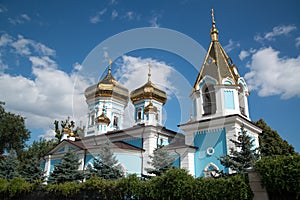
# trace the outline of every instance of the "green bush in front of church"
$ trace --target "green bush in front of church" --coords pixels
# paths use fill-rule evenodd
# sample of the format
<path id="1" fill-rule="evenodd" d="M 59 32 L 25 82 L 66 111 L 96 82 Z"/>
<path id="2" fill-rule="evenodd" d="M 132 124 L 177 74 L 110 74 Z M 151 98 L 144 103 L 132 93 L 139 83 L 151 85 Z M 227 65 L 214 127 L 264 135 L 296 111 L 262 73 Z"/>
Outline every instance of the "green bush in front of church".
<path id="1" fill-rule="evenodd" d="M 78 157 L 72 152 L 67 152 L 63 157 L 61 162 L 55 165 L 54 168 L 53 172 L 50 175 L 49 180 L 48 178 L 48 183 L 52 184 L 56 184 L 68 182 L 78 182 L 82 181 L 84 177 L 82 173 L 83 172 L 78 171 L 78 168 L 80 164 Z"/>

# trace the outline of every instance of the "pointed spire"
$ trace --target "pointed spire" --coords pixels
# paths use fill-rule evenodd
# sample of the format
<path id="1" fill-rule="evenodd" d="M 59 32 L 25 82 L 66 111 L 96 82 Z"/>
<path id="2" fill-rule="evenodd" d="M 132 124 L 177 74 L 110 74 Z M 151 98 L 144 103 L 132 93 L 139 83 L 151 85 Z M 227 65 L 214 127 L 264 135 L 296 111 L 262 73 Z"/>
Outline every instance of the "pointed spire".
<path id="1" fill-rule="evenodd" d="M 216 24 L 214 15 L 214 11 L 215 10 L 211 9 L 212 23 L 212 28 L 210 33 L 211 35 L 211 40 L 214 41 L 218 41 L 218 31 L 216 27 Z"/>
<path id="2" fill-rule="evenodd" d="M 151 64 L 148 64 L 148 82 L 151 82 Z"/>
<path id="3" fill-rule="evenodd" d="M 109 62 L 108 73 L 111 74 L 111 70 L 112 60 L 110 58 Z"/>

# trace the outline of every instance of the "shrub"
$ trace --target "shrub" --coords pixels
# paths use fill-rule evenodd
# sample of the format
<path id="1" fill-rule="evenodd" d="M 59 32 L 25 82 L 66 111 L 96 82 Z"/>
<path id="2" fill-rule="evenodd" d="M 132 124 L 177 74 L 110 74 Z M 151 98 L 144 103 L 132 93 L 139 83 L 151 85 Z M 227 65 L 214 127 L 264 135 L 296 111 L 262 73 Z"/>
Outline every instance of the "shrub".
<path id="1" fill-rule="evenodd" d="M 261 177 L 262 185 L 265 186 L 270 196 L 272 196 L 271 192 L 276 194 L 274 195 L 291 196 L 290 199 L 295 199 L 300 197 L 300 155 L 296 154 L 295 155 L 285 156 L 279 156 L 269 157 L 263 158 L 257 162 L 255 166 L 257 171 L 259 172 Z"/>

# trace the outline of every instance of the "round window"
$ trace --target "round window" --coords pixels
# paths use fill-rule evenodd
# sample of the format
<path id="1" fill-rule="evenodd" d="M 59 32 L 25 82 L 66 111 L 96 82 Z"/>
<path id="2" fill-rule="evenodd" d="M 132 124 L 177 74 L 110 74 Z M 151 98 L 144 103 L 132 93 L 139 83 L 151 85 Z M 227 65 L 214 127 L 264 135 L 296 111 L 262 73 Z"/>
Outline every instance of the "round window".
<path id="1" fill-rule="evenodd" d="M 213 147 L 209 147 L 208 149 L 207 147 L 207 154 L 211 156 L 212 155 L 214 154 L 214 148 Z"/>

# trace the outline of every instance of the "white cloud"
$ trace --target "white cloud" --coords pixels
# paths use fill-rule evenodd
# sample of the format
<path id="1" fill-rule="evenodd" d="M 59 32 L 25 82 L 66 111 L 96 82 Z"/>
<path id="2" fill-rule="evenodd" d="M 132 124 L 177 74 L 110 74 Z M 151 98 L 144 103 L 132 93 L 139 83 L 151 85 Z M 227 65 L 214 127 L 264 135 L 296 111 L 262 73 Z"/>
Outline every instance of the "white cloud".
<path id="1" fill-rule="evenodd" d="M 172 71 L 172 67 L 163 62 L 150 58 L 144 58 L 128 56 L 125 55 L 121 57 L 123 62 L 121 67 L 117 70 L 116 75 L 124 85 L 126 87 L 131 91 L 141 86 L 147 82 L 148 78 L 148 65 L 151 64 L 151 81 L 167 92 L 168 96 L 172 93 L 169 91 L 176 91 L 176 88 L 173 87 L 170 78 Z"/>
<path id="2" fill-rule="evenodd" d="M 283 57 L 279 57 L 280 52 L 275 50 L 271 47 L 267 48 L 262 48 L 252 55 L 251 61 L 249 65 L 250 72 L 245 75 L 245 78 L 250 88 L 254 90 L 257 90 L 259 95 L 262 96 L 280 95 L 284 99 L 295 97 L 300 97 L 300 82 L 299 78 L 300 70 L 300 56 L 293 58 Z"/>
<path id="3" fill-rule="evenodd" d="M 114 19 L 118 16 L 118 12 L 115 10 L 113 10 L 111 16 L 112 19 Z"/>
<path id="4" fill-rule="evenodd" d="M 47 56 L 40 57 L 34 56 L 30 56 L 29 59 L 32 63 L 32 66 L 35 67 L 53 68 L 56 68 L 57 66 L 56 62 Z"/>
<path id="5" fill-rule="evenodd" d="M 139 20 L 140 19 L 140 15 L 139 15 L 136 13 L 132 11 L 129 11 L 125 13 L 124 18 L 130 20 L 130 21 L 133 20 Z"/>
<path id="6" fill-rule="evenodd" d="M 230 39 L 228 44 L 224 46 L 225 51 L 228 52 L 232 51 L 234 48 L 239 47 L 240 47 L 240 43 L 232 40 L 233 39 Z"/>
<path id="7" fill-rule="evenodd" d="M 240 60 L 242 60 L 249 56 L 250 54 L 248 51 L 242 50 L 239 55 Z"/>
<path id="8" fill-rule="evenodd" d="M 1 35 L 0 40 L 0 48 L 2 46 L 6 46 L 12 42 L 13 40 L 13 38 L 9 35 L 5 33 L 6 34 Z"/>
<path id="9" fill-rule="evenodd" d="M 26 118 L 26 125 L 30 128 L 42 128 L 48 130 L 49 126 L 53 126 L 53 121 L 66 119 L 67 116 L 71 116 L 78 122 L 84 119 L 86 112 L 86 105 L 83 92 L 90 85 L 90 81 L 78 74 L 82 67 L 79 63 L 74 63 L 72 72 L 69 74 L 58 69 L 56 61 L 51 57 L 55 55 L 55 51 L 44 45 L 33 40 L 27 39 L 20 35 L 17 39 L 7 34 L 0 36 L 0 51 L 12 54 L 17 54 L 31 62 L 32 72 L 31 79 L 20 75 L 12 75 L 0 72 L 0 100 L 6 102 L 6 107 L 9 111 L 20 114 Z M 5 55 L 0 54 L 1 61 L 0 68 L 10 66 L 5 63 L 3 58 Z"/>
<path id="10" fill-rule="evenodd" d="M 240 60 L 243 60 L 252 54 L 254 54 L 257 50 L 252 48 L 251 49 L 246 51 L 247 50 L 242 50 L 239 55 Z"/>
<path id="11" fill-rule="evenodd" d="M 159 28 L 160 26 L 160 24 L 158 22 L 159 16 L 153 16 L 150 20 L 149 22 L 151 27 Z"/>
<path id="12" fill-rule="evenodd" d="M 278 26 L 274 27 L 272 31 L 266 33 L 262 36 L 259 34 L 254 37 L 254 40 L 261 42 L 264 40 L 266 40 L 270 41 L 275 39 L 275 37 L 283 35 L 287 35 L 292 31 L 296 30 L 297 28 L 296 26 L 292 25 L 281 25 L 283 26 Z"/>
<path id="13" fill-rule="evenodd" d="M 83 91 L 88 85 L 84 78 L 74 73 L 70 74 L 70 75 L 60 70 L 49 68 L 41 68 L 33 67 L 32 72 L 34 79 L 32 80 L 22 76 L 13 76 L 6 74 L 0 75 L 0 91 L 1 89 L 0 99 L 5 102 L 9 109 L 26 117 L 26 121 L 29 128 L 42 128 L 47 129 L 52 125 L 54 120 L 60 120 L 64 119 L 68 116 L 73 116 L 76 112 L 76 116 L 77 123 L 86 114 L 86 106 Z"/>
<path id="14" fill-rule="evenodd" d="M 18 38 L 16 39 L 10 36 L 12 39 L 9 44 L 8 42 L 6 45 L 11 47 L 15 50 L 17 54 L 27 56 L 31 55 L 34 52 L 39 54 L 42 55 L 54 56 L 55 55 L 55 51 L 52 49 L 38 42 L 28 39 L 24 38 L 22 35 L 18 35 Z"/>
<path id="15" fill-rule="evenodd" d="M 8 20 L 11 24 L 15 25 L 20 24 L 25 24 L 23 23 L 31 21 L 31 18 L 26 14 L 22 14 L 20 15 L 15 18 L 8 18 Z"/>
<path id="16" fill-rule="evenodd" d="M 300 46 L 300 37 L 297 37 L 296 40 L 296 44 L 295 44 L 298 49 Z"/>
<path id="17" fill-rule="evenodd" d="M 101 17 L 107 12 L 107 9 L 105 8 L 103 9 L 96 13 L 97 14 L 89 18 L 91 19 L 89 20 L 91 24 L 92 23 L 95 24 L 101 22 L 102 21 Z"/>

